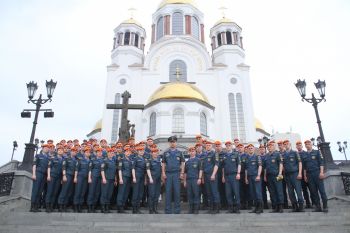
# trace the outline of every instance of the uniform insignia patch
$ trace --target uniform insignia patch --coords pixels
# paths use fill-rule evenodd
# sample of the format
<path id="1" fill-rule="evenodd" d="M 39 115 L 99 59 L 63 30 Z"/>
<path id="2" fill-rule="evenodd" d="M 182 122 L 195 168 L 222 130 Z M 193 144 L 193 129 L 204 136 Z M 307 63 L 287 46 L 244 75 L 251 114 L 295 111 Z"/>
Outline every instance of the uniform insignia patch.
<path id="1" fill-rule="evenodd" d="M 315 158 L 316 160 L 316 156 L 312 156 L 313 161 Z"/>

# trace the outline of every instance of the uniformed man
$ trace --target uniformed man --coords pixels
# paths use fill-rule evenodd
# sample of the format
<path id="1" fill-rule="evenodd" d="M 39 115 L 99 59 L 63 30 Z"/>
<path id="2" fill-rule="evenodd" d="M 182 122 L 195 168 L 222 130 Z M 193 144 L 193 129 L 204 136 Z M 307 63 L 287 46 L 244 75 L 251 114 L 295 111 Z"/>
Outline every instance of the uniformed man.
<path id="1" fill-rule="evenodd" d="M 180 179 L 184 179 L 184 163 L 185 161 L 182 153 L 176 148 L 177 138 L 176 136 L 172 136 L 168 138 L 170 146 L 163 154 L 162 159 L 163 166 L 162 167 L 162 177 L 165 183 L 166 200 L 165 201 L 165 214 L 180 214 L 181 210 L 180 205 L 180 187 L 181 189 Z M 172 196 L 174 199 L 174 207 L 173 209 L 172 202 Z"/>
<path id="2" fill-rule="evenodd" d="M 97 212 L 95 210 L 96 206 L 99 202 L 100 198 L 101 186 L 101 166 L 104 160 L 102 154 L 103 154 L 103 150 L 102 148 L 98 146 L 95 150 L 96 155 L 95 157 L 91 159 L 91 165 L 89 169 L 89 179 L 88 177 L 89 183 L 89 188 L 87 200 L 88 209 L 88 213 L 93 213 Z"/>
<path id="3" fill-rule="evenodd" d="M 275 144 L 272 140 L 268 144 L 268 152 L 263 163 L 264 171 L 264 180 L 268 183 L 270 194 L 271 201 L 272 205 L 272 213 L 282 213 L 283 211 L 284 197 L 283 199 L 282 181 L 283 177 L 282 174 L 283 168 L 283 164 L 282 159 L 279 153 L 275 149 Z"/>
<path id="4" fill-rule="evenodd" d="M 117 175 L 116 177 L 117 164 L 118 162 L 115 156 L 114 151 L 112 148 L 107 148 L 107 159 L 106 157 L 101 165 L 101 176 L 102 178 L 101 195 L 100 201 L 101 205 L 101 212 L 104 213 L 110 213 L 110 205 L 114 187 L 117 186 Z"/>
<path id="5" fill-rule="evenodd" d="M 310 140 L 306 140 L 304 143 L 307 150 L 303 159 L 303 163 L 305 167 L 304 174 L 305 181 L 309 184 L 312 199 L 315 203 L 316 207 L 314 211 L 317 212 L 321 212 L 322 210 L 320 203 L 319 193 L 323 203 L 323 212 L 328 212 L 327 197 L 325 190 L 323 181 L 325 177 L 324 170 L 324 159 L 318 150 L 313 150 L 312 146 L 312 142 Z"/>
<path id="6" fill-rule="evenodd" d="M 288 201 L 287 188 L 286 180 L 284 178 L 282 181 L 283 188 L 282 186 L 284 201 L 284 209 L 289 209 Z M 278 151 L 279 151 L 281 157 L 283 158 L 285 150 L 285 148 L 283 144 L 283 140 L 279 140 L 277 143 L 278 147 Z M 284 170 L 282 174 L 283 176 L 284 174 Z"/>
<path id="7" fill-rule="evenodd" d="M 309 187 L 307 183 L 305 182 L 304 175 L 304 171 L 302 173 L 303 178 L 302 176 L 301 184 L 304 200 L 306 204 L 306 208 L 311 208 L 310 196 L 309 191 Z M 297 141 L 296 144 L 296 148 L 299 155 L 303 162 L 303 159 L 305 155 L 305 151 L 303 150 L 303 146 L 301 141 Z M 303 165 L 303 171 L 306 170 L 305 169 Z"/>
<path id="8" fill-rule="evenodd" d="M 219 156 L 219 161 L 218 170 L 219 172 L 217 173 L 218 179 L 218 189 L 220 196 L 220 200 L 221 208 L 226 209 L 227 207 L 227 203 L 225 191 L 225 185 L 222 181 L 222 173 L 223 165 L 222 163 L 226 153 L 225 152 L 223 149 L 222 144 L 220 141 L 215 141 L 215 150 L 216 152 Z"/>
<path id="9" fill-rule="evenodd" d="M 249 190 L 249 186 L 245 181 L 245 177 L 246 163 L 248 156 L 245 152 L 245 148 L 243 144 L 239 143 L 236 147 L 235 150 L 239 152 L 241 162 L 241 166 L 240 183 L 240 195 L 241 205 L 241 209 L 245 210 L 246 209 L 250 210 L 252 206 L 253 205 L 251 196 Z"/>
<path id="10" fill-rule="evenodd" d="M 62 165 L 62 186 L 60 194 L 58 199 L 59 209 L 60 212 L 65 211 L 69 200 L 73 193 L 74 183 L 73 183 L 76 164 L 76 155 L 78 151 L 78 147 L 73 147 L 71 150 L 70 155 L 63 160 Z"/>
<path id="11" fill-rule="evenodd" d="M 200 197 L 202 197 L 202 209 L 205 209 L 209 207 L 208 197 L 206 191 L 204 183 L 204 176 L 202 176 L 202 179 L 200 187 Z M 202 160 L 205 155 L 203 148 L 203 139 L 202 141 L 201 139 L 202 143 L 196 143 L 195 147 L 196 149 L 196 155 L 202 162 Z"/>
<path id="12" fill-rule="evenodd" d="M 189 206 L 189 210 L 188 214 L 198 214 L 199 212 L 200 198 L 200 192 L 199 188 L 201 184 L 202 177 L 203 175 L 202 164 L 201 160 L 197 157 L 196 156 L 196 151 L 195 147 L 191 147 L 188 149 L 190 157 L 187 161 L 186 160 L 185 167 L 184 187 L 187 188 L 187 194 Z"/>
<path id="13" fill-rule="evenodd" d="M 40 202 L 45 182 L 46 182 L 47 171 L 49 158 L 49 145 L 47 144 L 43 144 L 42 146 L 42 150 L 39 154 L 35 155 L 32 168 L 32 178 L 33 182 L 31 198 L 31 206 L 30 211 L 33 212 L 41 212 L 39 208 L 40 208 Z"/>
<path id="14" fill-rule="evenodd" d="M 138 152 L 137 157 L 134 158 L 133 165 L 133 169 L 134 171 L 132 175 L 133 175 L 133 183 L 132 188 L 133 186 L 132 204 L 133 210 L 133 214 L 143 214 L 140 210 L 140 203 L 142 199 L 143 195 L 145 180 L 146 164 L 146 160 L 144 157 L 145 149 L 142 145 L 138 145 L 137 147 L 136 145 L 137 154 Z"/>
<path id="15" fill-rule="evenodd" d="M 151 159 L 147 160 L 146 164 L 147 174 L 149 179 L 148 186 L 149 198 L 148 202 L 149 206 L 149 213 L 152 214 L 157 214 L 159 213 L 157 209 L 161 186 L 161 176 L 162 170 L 161 159 L 159 155 L 159 149 L 157 148 L 152 148 L 151 151 Z"/>
<path id="16" fill-rule="evenodd" d="M 59 190 L 61 185 L 62 173 L 62 165 L 63 159 L 62 157 L 64 153 L 64 147 L 61 146 L 57 148 L 57 155 L 49 159 L 47 174 L 47 178 L 48 186 L 46 196 L 46 212 L 50 213 L 51 212 L 53 211 L 53 205 L 55 204 Z"/>
<path id="17" fill-rule="evenodd" d="M 206 148 L 205 155 L 202 160 L 203 171 L 204 175 L 204 182 L 209 201 L 210 206 L 210 210 L 207 212 L 213 214 L 219 213 L 220 197 L 218 190 L 218 177 L 217 175 L 219 163 L 219 154 L 215 152 L 212 148 L 212 144 L 210 141 L 206 141 Z"/>
<path id="18" fill-rule="evenodd" d="M 269 208 L 268 205 L 267 197 L 268 185 L 266 181 L 264 179 L 265 174 L 264 170 L 264 166 L 261 175 L 262 193 L 262 197 L 263 201 L 264 209 L 268 209 Z M 264 165 L 264 161 L 266 156 L 266 150 L 265 145 L 261 144 L 260 143 L 259 150 L 259 155 L 262 161 L 263 166 Z"/>
<path id="19" fill-rule="evenodd" d="M 87 190 L 88 184 L 89 168 L 90 170 L 91 164 L 90 158 L 91 154 L 91 147 L 87 146 L 84 149 L 84 154 L 81 158 L 77 160 L 76 165 L 74 179 L 75 186 L 74 201 L 73 200 L 74 206 L 74 211 L 77 212 L 81 213 L 82 211 L 82 206 L 84 202 L 84 198 Z"/>
<path id="20" fill-rule="evenodd" d="M 283 156 L 283 163 L 285 174 L 284 176 L 287 184 L 288 190 L 289 198 L 292 204 L 292 212 L 303 212 L 304 210 L 303 202 L 304 202 L 301 189 L 301 185 L 300 181 L 302 178 L 302 162 L 300 157 L 298 153 L 291 149 L 291 145 L 289 140 L 284 140 L 283 144 L 286 150 Z M 295 192 L 298 195 L 296 200 Z"/>
<path id="21" fill-rule="evenodd" d="M 241 163 L 240 156 L 238 151 L 234 151 L 232 147 L 232 143 L 228 140 L 225 144 L 226 148 L 226 153 L 223 159 L 222 164 L 223 169 L 222 170 L 222 181 L 225 185 L 226 198 L 228 205 L 228 209 L 227 213 L 240 213 L 240 194 L 239 189 L 240 183 Z"/>
<path id="22" fill-rule="evenodd" d="M 263 212 L 262 200 L 261 185 L 261 181 L 262 163 L 261 158 L 257 155 L 255 153 L 255 148 L 253 144 L 249 144 L 248 147 L 248 156 L 245 165 L 246 166 L 245 175 L 246 182 L 249 186 L 250 193 L 255 205 L 255 206 L 254 210 L 250 213 L 255 213 L 259 214 Z"/>
<path id="23" fill-rule="evenodd" d="M 123 158 L 119 160 L 118 164 L 119 184 L 117 199 L 117 203 L 118 213 L 125 213 L 124 208 L 127 199 L 130 191 L 131 182 L 133 170 L 133 162 L 131 158 L 130 159 L 131 152 L 132 154 L 131 149 L 129 145 L 125 145 L 124 148 L 124 154 Z"/>

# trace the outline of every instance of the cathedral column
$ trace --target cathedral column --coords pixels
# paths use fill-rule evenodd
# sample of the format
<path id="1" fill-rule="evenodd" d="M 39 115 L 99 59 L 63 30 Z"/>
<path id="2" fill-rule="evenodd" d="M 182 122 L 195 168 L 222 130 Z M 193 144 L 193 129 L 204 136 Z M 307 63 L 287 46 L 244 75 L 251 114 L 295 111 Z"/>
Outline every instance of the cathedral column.
<path id="1" fill-rule="evenodd" d="M 221 32 L 220 35 L 221 35 L 222 45 L 226 45 L 227 44 L 226 33 L 225 32 Z"/>
<path id="2" fill-rule="evenodd" d="M 204 24 L 201 24 L 201 42 L 204 43 L 205 43 L 204 29 Z"/>
<path id="3" fill-rule="evenodd" d="M 133 32 L 131 32 L 130 35 L 129 45 L 134 45 L 135 43 L 135 33 Z"/>
<path id="4" fill-rule="evenodd" d="M 241 35 L 240 40 L 240 45 L 243 50 L 243 37 Z"/>
<path id="5" fill-rule="evenodd" d="M 155 24 L 152 25 L 152 30 L 151 43 L 153 44 L 155 40 Z"/>
<path id="6" fill-rule="evenodd" d="M 143 36 L 141 39 L 140 49 L 141 48 L 144 52 L 145 43 L 144 42 L 145 40 Z"/>
<path id="7" fill-rule="evenodd" d="M 212 37 L 212 49 L 214 50 L 216 47 L 216 42 L 215 37 Z"/>
<path id="8" fill-rule="evenodd" d="M 185 22 L 186 34 L 189 35 L 191 34 L 191 16 L 187 15 L 185 17 Z"/>
<path id="9" fill-rule="evenodd" d="M 233 32 L 234 44 L 237 45 L 238 43 L 238 39 L 237 32 Z"/>
<path id="10" fill-rule="evenodd" d="M 116 42 L 117 38 L 115 36 L 113 39 L 113 51 L 116 47 Z"/>
<path id="11" fill-rule="evenodd" d="M 170 15 L 167 15 L 164 17 L 165 21 L 165 30 L 164 28 L 165 35 L 170 35 Z"/>

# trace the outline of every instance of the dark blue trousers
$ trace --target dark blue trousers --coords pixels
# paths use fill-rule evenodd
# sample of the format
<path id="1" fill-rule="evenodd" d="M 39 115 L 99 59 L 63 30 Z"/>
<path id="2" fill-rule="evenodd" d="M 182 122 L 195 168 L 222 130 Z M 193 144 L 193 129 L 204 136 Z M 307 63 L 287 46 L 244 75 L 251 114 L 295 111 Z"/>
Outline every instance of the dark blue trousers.
<path id="1" fill-rule="evenodd" d="M 151 207 L 156 204 L 157 204 L 159 199 L 161 187 L 161 177 L 154 177 L 153 175 L 153 184 L 149 184 L 148 187 L 149 198 L 148 201 L 149 206 Z"/>
<path id="2" fill-rule="evenodd" d="M 40 202 L 44 187 L 46 180 L 46 173 L 36 172 L 36 180 L 33 180 L 32 192 L 31 199 L 31 203 L 34 204 L 40 204 Z"/>
<path id="3" fill-rule="evenodd" d="M 85 195 L 88 187 L 88 177 L 82 176 L 78 176 L 77 178 L 77 182 L 75 186 L 75 190 L 73 203 L 76 205 L 82 205 L 84 202 Z"/>
<path id="4" fill-rule="evenodd" d="M 284 204 L 283 189 L 282 179 L 281 181 L 277 181 L 277 175 L 268 174 L 267 177 L 267 182 L 269 187 L 270 195 L 272 206 L 275 206 L 279 204 Z"/>
<path id="5" fill-rule="evenodd" d="M 320 199 L 319 194 L 324 204 L 327 200 L 327 196 L 325 191 L 324 184 L 323 180 L 319 179 L 319 171 L 315 171 L 313 172 L 308 172 L 307 175 L 309 187 L 310 187 L 311 197 L 314 202 L 315 205 L 319 205 L 320 203 Z"/>
<path id="6" fill-rule="evenodd" d="M 261 183 L 261 179 L 260 181 L 256 181 L 256 176 L 248 176 L 249 187 L 249 191 L 252 198 L 255 202 L 255 203 L 263 201 L 262 200 Z"/>
<path id="7" fill-rule="evenodd" d="M 200 203 L 200 185 L 197 184 L 198 179 L 188 179 L 186 180 L 187 186 L 187 193 L 188 201 L 190 205 L 199 205 Z"/>
<path id="8" fill-rule="evenodd" d="M 129 177 L 123 176 L 123 184 L 120 184 L 118 189 L 117 200 L 117 206 L 124 207 L 125 203 L 126 205 L 126 200 L 129 194 L 131 185 L 131 177 Z"/>
<path id="9" fill-rule="evenodd" d="M 101 189 L 101 177 L 96 177 L 92 176 L 92 181 L 89 185 L 89 190 L 88 194 L 87 203 L 89 205 L 96 205 L 98 202 L 100 197 Z"/>
<path id="10" fill-rule="evenodd" d="M 66 175 L 67 181 L 62 183 L 62 186 L 61 191 L 58 198 L 58 204 L 63 205 L 67 205 L 69 200 L 70 196 L 72 193 L 74 187 L 74 183 L 73 182 L 74 176 L 72 175 L 68 175 L 68 174 Z"/>
<path id="11" fill-rule="evenodd" d="M 204 174 L 204 180 L 207 193 L 208 197 L 208 198 L 210 205 L 216 204 L 220 204 L 220 196 L 218 190 L 218 180 L 217 176 L 216 176 L 214 181 L 211 181 L 211 173 L 207 174 Z"/>
<path id="12" fill-rule="evenodd" d="M 238 180 L 236 180 L 236 176 L 235 174 L 225 175 L 225 187 L 226 197 L 228 205 L 232 205 L 234 204 L 239 207 L 240 205 L 240 191 L 239 189 L 240 185 L 240 181 Z"/>
<path id="13" fill-rule="evenodd" d="M 58 177 L 51 177 L 51 181 L 48 181 L 47 184 L 47 189 L 46 198 L 45 202 L 48 204 L 54 204 L 56 201 L 60 187 L 61 183 L 61 178 L 60 176 Z"/>
<path id="14" fill-rule="evenodd" d="M 287 185 L 289 198 L 292 204 L 296 204 L 298 202 L 299 204 L 303 204 L 304 202 L 301 189 L 301 185 L 300 180 L 297 179 L 298 173 L 299 172 L 293 172 L 291 173 L 285 173 L 285 178 Z M 297 195 L 297 200 L 295 194 L 295 192 Z"/>
<path id="15" fill-rule="evenodd" d="M 132 206 L 135 207 L 140 206 L 140 203 L 142 199 L 144 190 L 144 178 L 145 180 L 144 174 L 136 173 L 136 183 L 133 183 L 132 188 L 133 186 L 132 202 Z"/>
<path id="16" fill-rule="evenodd" d="M 180 190 L 181 186 L 180 179 L 180 172 L 178 171 L 176 172 L 166 172 L 167 180 L 166 178 L 165 185 L 166 198 L 165 201 L 165 213 L 168 214 L 174 214 L 172 213 L 178 214 L 181 212 L 180 205 Z M 172 206 L 172 198 L 173 196 L 174 204 L 174 209 Z"/>
<path id="17" fill-rule="evenodd" d="M 107 183 L 106 184 L 102 184 L 101 189 L 101 196 L 100 201 L 101 205 L 111 204 L 111 198 L 113 193 L 114 187 L 114 179 L 106 179 Z"/>

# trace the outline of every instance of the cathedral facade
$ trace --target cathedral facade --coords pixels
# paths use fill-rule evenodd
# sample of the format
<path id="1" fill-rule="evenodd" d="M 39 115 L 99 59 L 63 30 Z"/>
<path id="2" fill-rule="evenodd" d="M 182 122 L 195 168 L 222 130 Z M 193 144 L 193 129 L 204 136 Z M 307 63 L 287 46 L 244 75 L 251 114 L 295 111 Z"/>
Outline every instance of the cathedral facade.
<path id="1" fill-rule="evenodd" d="M 151 137 L 160 142 L 172 135 L 177 135 L 183 142 L 190 142 L 195 136 L 199 134 L 208 139 L 225 141 L 237 138 L 244 142 L 256 142 L 259 135 L 266 133 L 254 118 L 249 71 L 249 67 L 245 62 L 245 53 L 243 45 L 242 28 L 224 16 L 210 28 L 210 35 L 206 35 L 204 31 L 204 15 L 192 0 L 163 0 L 152 17 L 152 32 L 150 36 L 151 44 L 147 55 L 145 51 L 146 31 L 141 24 L 132 18 L 121 23 L 114 31 L 114 42 L 111 54 L 111 63 L 107 68 L 107 81 L 104 105 L 122 102 L 122 93 L 127 90 L 131 95 L 130 104 L 145 104 L 144 110 L 129 110 L 128 115 L 131 124 L 135 124 L 136 133 L 134 138 L 138 141 Z M 88 136 L 98 138 L 103 138 L 110 142 L 117 142 L 122 110 L 110 110 L 104 109 L 103 118 Z M 211 43 L 212 52 L 207 50 L 206 43 Z"/>

